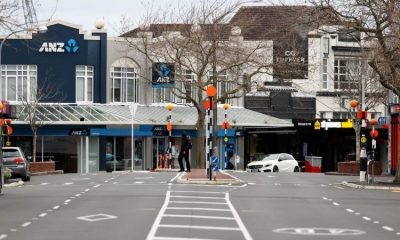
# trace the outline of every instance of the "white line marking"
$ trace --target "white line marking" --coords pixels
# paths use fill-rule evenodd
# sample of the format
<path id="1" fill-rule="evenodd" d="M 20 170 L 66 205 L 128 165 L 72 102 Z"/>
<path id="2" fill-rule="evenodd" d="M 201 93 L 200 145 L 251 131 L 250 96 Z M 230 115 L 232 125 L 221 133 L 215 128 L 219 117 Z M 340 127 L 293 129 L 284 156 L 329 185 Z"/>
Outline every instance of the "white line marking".
<path id="1" fill-rule="evenodd" d="M 107 183 L 110 181 L 106 180 L 103 182 Z"/>
<path id="2" fill-rule="evenodd" d="M 350 209 L 346 209 L 346 211 L 350 213 L 354 213 L 354 210 Z"/>
<path id="3" fill-rule="evenodd" d="M 26 227 L 30 225 L 31 223 L 32 222 L 27 222 L 21 225 L 22 227 Z"/>
<path id="4" fill-rule="evenodd" d="M 212 194 L 225 194 L 225 192 L 217 192 L 201 191 L 172 191 L 170 192 L 185 193 L 204 193 L 209 194 L 207 193 Z"/>
<path id="5" fill-rule="evenodd" d="M 169 207 L 166 209 L 177 210 L 191 210 L 208 211 L 230 211 L 230 209 L 225 209 L 209 208 L 198 208 L 182 207 Z"/>
<path id="6" fill-rule="evenodd" d="M 82 195 L 81 194 L 77 194 L 74 196 L 78 197 Z"/>
<path id="7" fill-rule="evenodd" d="M 40 217 L 44 217 L 48 214 L 47 213 L 43 213 L 38 216 Z"/>
<path id="8" fill-rule="evenodd" d="M 98 184 L 93 187 L 93 188 L 97 188 L 101 186 L 101 184 Z"/>
<path id="9" fill-rule="evenodd" d="M 204 199 L 225 199 L 222 197 L 214 197 L 198 196 L 188 196 L 174 195 L 169 196 L 172 198 L 189 198 Z"/>
<path id="10" fill-rule="evenodd" d="M 111 184 L 115 185 L 119 183 L 118 182 L 114 182 Z"/>
<path id="11" fill-rule="evenodd" d="M 85 193 L 86 192 L 90 191 L 90 189 L 85 189 Z"/>
<path id="12" fill-rule="evenodd" d="M 164 217 L 168 217 L 185 218 L 192 218 L 209 219 L 226 220 L 235 220 L 235 218 L 231 217 L 223 217 L 213 216 L 195 215 L 188 215 L 170 214 L 166 214 L 162 216 Z"/>
<path id="13" fill-rule="evenodd" d="M 159 212 L 153 224 L 151 229 L 146 238 L 146 240 L 150 240 L 154 239 L 157 229 L 159 226 L 161 222 L 162 217 L 164 214 L 167 208 L 170 197 L 170 191 L 167 191 L 166 196 L 164 203 Z"/>
<path id="14" fill-rule="evenodd" d="M 343 187 L 335 186 L 334 187 L 338 189 L 344 190 L 344 188 Z"/>
<path id="15" fill-rule="evenodd" d="M 64 201 L 66 203 L 68 203 L 72 201 L 69 199 Z"/>
<path id="16" fill-rule="evenodd" d="M 321 198 L 324 200 L 328 200 L 328 198 L 324 197 Z"/>
<path id="17" fill-rule="evenodd" d="M 191 204 L 205 204 L 220 205 L 225 205 L 228 203 L 220 202 L 200 202 L 184 201 L 170 201 L 170 203 L 182 203 L 186 204 L 184 203 Z"/>
<path id="18" fill-rule="evenodd" d="M 372 219 L 368 217 L 363 216 L 365 217 L 362 217 L 364 220 L 369 221 Z"/>
<path id="19" fill-rule="evenodd" d="M 17 232 L 19 230 L 15 229 L 10 229 L 11 232 Z"/>
<path id="20" fill-rule="evenodd" d="M 225 196 L 226 202 L 227 200 L 228 205 L 230 208 L 234 217 L 246 240 L 252 240 L 252 238 L 250 234 L 245 226 L 242 221 L 239 215 L 233 206 L 229 198 L 229 193 L 226 193 Z"/>
<path id="21" fill-rule="evenodd" d="M 0 235 L 0 240 L 7 238 L 8 235 L 4 234 Z"/>
<path id="22" fill-rule="evenodd" d="M 323 187 L 327 187 L 327 185 L 322 184 L 319 186 Z"/>
<path id="23" fill-rule="evenodd" d="M 386 226 L 382 226 L 382 228 L 386 230 L 391 232 L 395 230 L 394 229 L 390 227 Z"/>
<path id="24" fill-rule="evenodd" d="M 168 228 L 179 228 L 196 229 L 214 230 L 237 231 L 238 231 L 242 230 L 240 228 L 224 227 L 219 227 L 207 226 L 203 226 L 185 225 L 177 225 L 161 224 L 163 225 L 159 225 L 159 227 Z"/>
<path id="25" fill-rule="evenodd" d="M 211 239 L 195 238 L 187 238 L 171 237 L 157 237 L 157 236 L 152 239 L 157 240 L 221 240 L 219 239 Z"/>
<path id="26" fill-rule="evenodd" d="M 339 206 L 340 204 L 335 202 L 331 203 L 336 206 Z"/>
<path id="27" fill-rule="evenodd" d="M 71 185 L 75 183 L 72 182 L 68 182 L 64 183 L 64 185 Z"/>
<path id="28" fill-rule="evenodd" d="M 47 182 L 39 184 L 42 186 L 47 185 L 50 183 L 45 183 Z"/>
<path id="29" fill-rule="evenodd" d="M 375 224 L 379 224 L 381 222 L 377 221 L 372 222 Z"/>
<path id="30" fill-rule="evenodd" d="M 400 232 L 397 232 L 396 235 L 400 235 Z"/>
<path id="31" fill-rule="evenodd" d="M 135 182 L 135 184 L 143 184 L 145 182 Z"/>
<path id="32" fill-rule="evenodd" d="M 250 182 L 249 181 L 248 185 L 256 185 L 256 183 Z"/>
<path id="33" fill-rule="evenodd" d="M 178 173 L 175 177 L 170 180 L 170 182 L 174 182 L 176 179 L 177 178 L 185 173 L 183 172 L 179 172 L 181 173 Z"/>
<path id="34" fill-rule="evenodd" d="M 357 213 L 354 214 L 358 216 L 361 214 L 357 212 Z"/>
<path id="35" fill-rule="evenodd" d="M 64 205 L 68 205 L 70 203 L 64 202 Z"/>
<path id="36" fill-rule="evenodd" d="M 58 205 L 56 206 L 54 206 L 53 209 L 55 210 L 59 208 L 61 206 Z"/>

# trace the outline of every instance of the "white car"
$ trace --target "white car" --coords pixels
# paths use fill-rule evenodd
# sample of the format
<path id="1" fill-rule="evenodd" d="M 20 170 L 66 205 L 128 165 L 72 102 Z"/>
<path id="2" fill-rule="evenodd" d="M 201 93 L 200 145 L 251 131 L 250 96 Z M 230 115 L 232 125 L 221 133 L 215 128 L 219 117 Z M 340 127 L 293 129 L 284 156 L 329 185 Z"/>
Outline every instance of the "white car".
<path id="1" fill-rule="evenodd" d="M 264 155 L 258 158 L 262 160 L 250 162 L 247 166 L 246 171 L 249 172 L 299 172 L 300 170 L 298 163 L 292 155 L 284 153 L 281 153 L 277 154 L 272 154 Z"/>

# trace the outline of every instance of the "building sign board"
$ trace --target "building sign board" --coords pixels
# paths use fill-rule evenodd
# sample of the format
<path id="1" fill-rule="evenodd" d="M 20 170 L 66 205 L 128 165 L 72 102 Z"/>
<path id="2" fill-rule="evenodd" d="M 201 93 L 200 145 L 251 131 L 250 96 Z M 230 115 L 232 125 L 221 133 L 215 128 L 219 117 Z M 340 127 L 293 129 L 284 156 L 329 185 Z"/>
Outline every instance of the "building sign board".
<path id="1" fill-rule="evenodd" d="M 170 63 L 154 63 L 152 67 L 152 87 L 155 88 L 171 88 L 175 87 L 175 69 L 174 64 Z"/>
<path id="2" fill-rule="evenodd" d="M 166 126 L 162 125 L 164 126 L 154 126 L 152 130 L 153 132 L 153 136 L 168 136 L 169 134 L 167 130 Z"/>
<path id="3" fill-rule="evenodd" d="M 90 136 L 90 130 L 88 129 L 73 129 L 71 130 L 69 135 L 74 136 Z"/>
<path id="4" fill-rule="evenodd" d="M 52 53 L 65 53 L 63 52 L 71 53 L 75 53 L 78 51 L 79 47 L 76 42 L 75 39 L 72 38 L 68 40 L 67 43 L 63 42 L 43 42 L 39 50 L 39 52 Z"/>

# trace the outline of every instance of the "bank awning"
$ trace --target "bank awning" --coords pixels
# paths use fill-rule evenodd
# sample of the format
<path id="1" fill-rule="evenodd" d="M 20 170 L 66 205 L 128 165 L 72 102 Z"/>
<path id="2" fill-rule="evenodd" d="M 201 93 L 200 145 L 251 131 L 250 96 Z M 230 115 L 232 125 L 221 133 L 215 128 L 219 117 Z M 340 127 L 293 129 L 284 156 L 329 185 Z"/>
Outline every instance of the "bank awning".
<path id="1" fill-rule="evenodd" d="M 47 125 L 132 125 L 132 115 L 134 125 L 161 125 L 165 124 L 169 113 L 165 105 L 141 105 L 137 104 L 127 105 L 103 104 L 77 105 L 78 104 L 42 104 L 36 109 L 38 110 L 37 117 Z M 293 127 L 291 120 L 280 119 L 244 108 L 240 107 L 232 107 L 227 110 L 227 119 L 232 126 L 249 127 Z M 197 110 L 193 107 L 175 105 L 171 112 L 173 125 L 182 126 L 195 126 L 197 119 Z M 18 117 L 14 124 L 28 124 L 28 108 L 21 105 L 17 107 Z M 224 115 L 225 111 L 222 106 L 218 106 L 218 124 L 220 125 L 224 120 Z"/>

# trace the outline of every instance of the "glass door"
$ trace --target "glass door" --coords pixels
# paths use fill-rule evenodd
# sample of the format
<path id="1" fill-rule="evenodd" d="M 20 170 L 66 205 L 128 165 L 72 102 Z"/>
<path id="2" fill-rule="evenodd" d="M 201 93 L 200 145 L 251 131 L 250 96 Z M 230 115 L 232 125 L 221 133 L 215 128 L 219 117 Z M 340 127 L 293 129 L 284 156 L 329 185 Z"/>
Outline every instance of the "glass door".
<path id="1" fill-rule="evenodd" d="M 152 156 L 153 154 L 152 161 L 152 169 L 163 168 L 168 168 L 166 159 L 167 155 L 167 143 L 168 145 L 167 138 L 165 137 L 154 137 L 152 143 L 153 141 L 152 152 Z"/>

